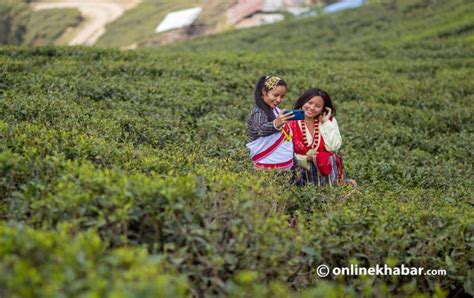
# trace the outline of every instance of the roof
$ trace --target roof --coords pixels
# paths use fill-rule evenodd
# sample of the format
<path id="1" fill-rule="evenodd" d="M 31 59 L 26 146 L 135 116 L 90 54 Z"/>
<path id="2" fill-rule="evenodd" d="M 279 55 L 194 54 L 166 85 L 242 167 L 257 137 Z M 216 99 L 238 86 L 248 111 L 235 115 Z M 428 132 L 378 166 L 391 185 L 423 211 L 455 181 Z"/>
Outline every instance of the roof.
<path id="1" fill-rule="evenodd" d="M 202 7 L 197 7 L 195 8 L 177 11 L 172 12 L 167 14 L 163 21 L 159 25 L 155 30 L 156 33 L 158 33 L 189 26 L 196 20 L 202 11 Z"/>

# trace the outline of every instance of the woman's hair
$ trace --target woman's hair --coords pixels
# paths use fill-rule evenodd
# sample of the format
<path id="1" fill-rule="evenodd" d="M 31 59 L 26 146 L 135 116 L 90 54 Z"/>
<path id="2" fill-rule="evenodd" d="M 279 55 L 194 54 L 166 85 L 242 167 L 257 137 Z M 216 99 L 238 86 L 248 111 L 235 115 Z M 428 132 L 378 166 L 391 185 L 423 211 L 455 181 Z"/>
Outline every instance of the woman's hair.
<path id="1" fill-rule="evenodd" d="M 283 86 L 288 89 L 287 83 L 283 79 L 273 76 L 263 76 L 256 82 L 255 95 L 255 104 L 265 112 L 269 119 L 269 121 L 273 121 L 276 118 L 270 106 L 265 103 L 263 99 L 263 91 L 267 92 L 279 86 Z"/>
<path id="2" fill-rule="evenodd" d="M 336 110 L 334 106 L 328 93 L 325 91 L 321 89 L 317 88 L 311 88 L 307 90 L 298 98 L 294 107 L 294 109 L 301 109 L 303 105 L 309 101 L 311 99 L 316 96 L 318 96 L 322 97 L 324 103 L 323 110 L 324 112 L 327 107 L 331 109 L 332 111 L 332 116 L 336 116 Z"/>

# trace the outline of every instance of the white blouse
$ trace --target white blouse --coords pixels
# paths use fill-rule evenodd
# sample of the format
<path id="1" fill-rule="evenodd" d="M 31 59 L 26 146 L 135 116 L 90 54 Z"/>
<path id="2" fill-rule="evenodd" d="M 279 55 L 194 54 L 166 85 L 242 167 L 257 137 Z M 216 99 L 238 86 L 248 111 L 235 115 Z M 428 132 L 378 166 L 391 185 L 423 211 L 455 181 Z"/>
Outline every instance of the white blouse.
<path id="1" fill-rule="evenodd" d="M 325 145 L 326 150 L 334 152 L 335 151 L 339 150 L 342 144 L 342 139 L 339 130 L 336 118 L 334 117 L 333 116 L 332 120 L 327 121 L 320 125 L 319 128 L 320 133 L 324 139 Z"/>
<path id="2" fill-rule="evenodd" d="M 333 152 L 339 150 L 342 144 L 342 139 L 339 130 L 336 118 L 333 116 L 332 120 L 327 121 L 319 125 L 319 133 L 320 131 L 319 137 L 323 137 L 325 144 L 326 150 Z M 304 133 L 306 134 L 307 142 L 311 145 L 313 141 L 313 137 L 310 132 L 309 129 L 305 129 Z M 301 129 L 301 123 L 299 123 L 300 127 Z"/>

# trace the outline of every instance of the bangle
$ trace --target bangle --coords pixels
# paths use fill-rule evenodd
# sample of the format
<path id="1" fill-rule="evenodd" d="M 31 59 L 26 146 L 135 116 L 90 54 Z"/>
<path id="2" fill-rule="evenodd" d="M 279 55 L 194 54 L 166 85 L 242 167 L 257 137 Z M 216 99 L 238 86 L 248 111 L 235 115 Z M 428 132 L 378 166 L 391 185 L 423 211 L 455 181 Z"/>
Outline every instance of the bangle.
<path id="1" fill-rule="evenodd" d="M 275 123 L 276 122 L 276 118 L 274 121 L 273 119 L 273 125 L 276 130 L 281 130 L 281 128 L 282 127 L 278 128 Z"/>

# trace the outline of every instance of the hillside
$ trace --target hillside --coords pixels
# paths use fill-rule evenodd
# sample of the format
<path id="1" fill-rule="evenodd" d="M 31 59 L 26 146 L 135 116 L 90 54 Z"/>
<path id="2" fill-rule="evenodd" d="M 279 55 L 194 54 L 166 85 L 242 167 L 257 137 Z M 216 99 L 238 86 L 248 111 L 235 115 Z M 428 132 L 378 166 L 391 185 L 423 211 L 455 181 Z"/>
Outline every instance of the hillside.
<path id="1" fill-rule="evenodd" d="M 474 73 L 471 1 L 408 0 L 374 4 L 360 9 L 195 40 L 159 48 L 130 51 L 77 47 L 0 47 L 0 273 L 0 297 L 100 296 L 153 297 L 225 296 L 236 297 L 360 297 L 413 296 L 460 297 L 474 294 L 473 281 L 474 214 L 473 195 Z M 252 106 L 254 83 L 260 75 L 272 73 L 284 77 L 290 86 L 284 107 L 291 107 L 298 94 L 313 85 L 326 89 L 333 96 L 343 140 L 344 163 L 349 176 L 359 182 L 359 188 L 299 188 L 288 185 L 288 173 L 260 172 L 253 170 L 246 147 L 246 118 Z M 322 263 L 332 268 L 345 266 L 374 267 L 378 265 L 415 267 L 430 270 L 446 269 L 446 275 L 350 276 L 318 277 L 316 269 Z"/>
<path id="2" fill-rule="evenodd" d="M 66 36 L 68 32 L 68 28 L 79 26 L 83 20 L 79 11 L 73 8 L 67 9 L 50 9 L 39 11 L 32 13 L 26 25 L 26 32 L 22 40 L 23 45 L 33 46 L 34 45 L 44 45 L 65 44 Z"/>
<path id="3" fill-rule="evenodd" d="M 328 15 L 299 19 L 247 30 L 225 33 L 191 41 L 177 43 L 168 47 L 173 51 L 187 50 L 192 51 L 273 51 L 317 53 L 320 59 L 331 58 L 332 53 L 340 56 L 334 58 L 358 59 L 359 55 L 368 55 L 375 58 L 382 58 L 391 53 L 398 55 L 407 53 L 413 56 L 418 48 L 424 48 L 430 53 L 434 51 L 440 52 L 455 49 L 458 45 L 472 51 L 474 43 L 474 4 L 470 0 L 456 1 L 416 1 L 401 0 L 397 1 L 382 1 L 381 3 Z"/>
<path id="4" fill-rule="evenodd" d="M 201 0 L 197 1 L 193 0 L 182 0 L 176 1 L 156 0 L 154 1 L 144 1 L 136 8 L 127 12 L 120 18 L 107 26 L 107 31 L 98 41 L 96 45 L 100 47 L 110 47 L 123 48 L 133 45 L 142 47 L 146 45 L 155 42 L 153 41 L 161 36 L 155 33 L 155 29 L 167 14 L 173 11 L 191 8 L 198 6 L 203 7 L 203 12 L 197 21 L 200 25 L 205 26 L 207 32 L 212 32 L 218 29 L 225 17 L 223 13 L 229 4 L 228 0 L 213 0 L 207 1 Z"/>

